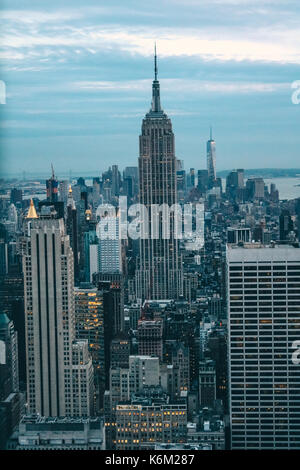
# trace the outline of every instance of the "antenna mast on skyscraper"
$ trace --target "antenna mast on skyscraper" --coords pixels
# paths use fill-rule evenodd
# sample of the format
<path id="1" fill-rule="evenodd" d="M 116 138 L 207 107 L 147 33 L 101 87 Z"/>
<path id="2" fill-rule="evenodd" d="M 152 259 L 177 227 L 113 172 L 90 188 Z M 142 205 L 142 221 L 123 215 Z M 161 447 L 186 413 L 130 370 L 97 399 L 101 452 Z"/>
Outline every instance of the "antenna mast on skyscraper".
<path id="1" fill-rule="evenodd" d="M 155 41 L 154 50 L 154 69 L 155 77 L 155 81 L 157 81 L 158 70 L 157 67 L 157 54 L 156 47 L 156 43 Z"/>

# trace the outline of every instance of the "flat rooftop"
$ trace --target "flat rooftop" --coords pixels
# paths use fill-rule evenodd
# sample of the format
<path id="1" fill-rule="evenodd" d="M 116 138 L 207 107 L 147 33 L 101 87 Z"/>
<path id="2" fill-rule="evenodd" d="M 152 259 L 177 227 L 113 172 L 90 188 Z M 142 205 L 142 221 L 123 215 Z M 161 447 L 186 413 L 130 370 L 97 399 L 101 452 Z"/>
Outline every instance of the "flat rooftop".
<path id="1" fill-rule="evenodd" d="M 292 245 L 284 245 L 276 244 L 271 246 L 267 246 L 262 244 L 256 243 L 245 243 L 242 247 L 235 245 L 227 245 L 226 256 L 228 261 L 233 262 L 266 262 L 294 262 L 299 263 L 300 259 L 300 248 Z"/>

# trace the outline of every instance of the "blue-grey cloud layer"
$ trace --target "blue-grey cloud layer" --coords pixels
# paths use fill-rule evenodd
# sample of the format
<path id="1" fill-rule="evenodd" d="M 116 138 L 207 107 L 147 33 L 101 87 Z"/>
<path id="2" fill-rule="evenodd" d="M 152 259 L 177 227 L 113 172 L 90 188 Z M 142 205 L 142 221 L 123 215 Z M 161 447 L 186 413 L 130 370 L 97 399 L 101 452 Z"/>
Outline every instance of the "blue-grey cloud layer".
<path id="1" fill-rule="evenodd" d="M 11 0 L 5 2 L 2 11 L 2 33 L 0 54 L 2 61 L 1 79 L 5 81 L 7 88 L 7 104 L 1 107 L 3 120 L 1 153 L 3 171 L 12 173 L 25 170 L 45 171 L 53 161 L 58 173 L 70 169 L 100 171 L 113 162 L 122 166 L 136 164 L 138 152 L 138 137 L 142 118 L 150 105 L 153 41 L 157 40 L 163 106 L 172 119 L 176 138 L 177 157 L 185 160 L 185 166 L 200 168 L 205 166 L 205 146 L 209 125 L 213 125 L 217 148 L 218 169 L 237 167 L 299 167 L 300 132 L 300 107 L 291 103 L 291 83 L 300 78 L 300 14 L 297 1 L 239 0 L 165 0 L 148 2 L 115 0 L 105 1 L 35 1 Z"/>

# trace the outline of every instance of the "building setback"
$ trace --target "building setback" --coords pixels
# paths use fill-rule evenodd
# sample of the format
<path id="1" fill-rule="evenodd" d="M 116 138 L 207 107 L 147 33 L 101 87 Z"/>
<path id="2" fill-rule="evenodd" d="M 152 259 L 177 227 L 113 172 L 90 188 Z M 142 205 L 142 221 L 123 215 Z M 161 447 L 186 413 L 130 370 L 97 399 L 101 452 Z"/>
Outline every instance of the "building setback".
<path id="1" fill-rule="evenodd" d="M 157 79 L 157 61 L 155 53 L 155 76 L 152 87 L 152 107 L 143 120 L 140 138 L 139 175 L 139 202 L 145 206 L 148 212 L 149 230 L 148 235 L 140 236 L 140 261 L 137 273 L 137 285 L 138 297 L 142 302 L 146 299 L 170 299 L 177 298 L 182 292 L 182 275 L 180 262 L 178 240 L 175 239 L 175 228 L 174 213 L 170 217 L 170 238 L 163 239 L 163 216 L 159 215 L 157 224 L 153 222 L 154 214 L 153 205 L 160 206 L 164 204 L 170 207 L 177 202 L 176 160 L 175 153 L 175 144 L 171 121 L 161 108 L 160 99 L 160 85 Z M 152 237 L 153 233 L 158 233 L 157 238 Z"/>

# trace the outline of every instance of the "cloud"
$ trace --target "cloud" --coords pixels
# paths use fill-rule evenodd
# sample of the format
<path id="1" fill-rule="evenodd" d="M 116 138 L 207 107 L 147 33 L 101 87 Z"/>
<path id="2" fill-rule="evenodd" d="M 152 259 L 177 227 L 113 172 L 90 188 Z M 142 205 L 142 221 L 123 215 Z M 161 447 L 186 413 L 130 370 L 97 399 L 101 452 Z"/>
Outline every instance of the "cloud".
<path id="1" fill-rule="evenodd" d="M 259 83 L 255 82 L 220 82 L 206 81 L 187 79 L 162 79 L 160 81 L 164 92 L 174 92 L 178 93 L 179 89 L 183 93 L 199 93 L 203 92 L 222 93 L 267 93 L 278 92 L 283 90 L 290 89 L 290 83 L 267 83 L 263 82 Z M 69 88 L 91 91 L 140 91 L 149 90 L 151 85 L 151 80 L 131 80 L 129 81 L 84 81 L 74 82 Z"/>
<path id="2" fill-rule="evenodd" d="M 216 5 L 229 6 L 241 6 L 245 5 L 245 6 L 249 7 L 257 5 L 268 5 L 272 6 L 276 5 L 285 5 L 287 2 L 287 0 L 201 0 L 201 3 L 210 5 L 212 4 Z M 172 0 L 170 1 L 176 4 L 192 5 L 199 6 L 199 0 Z"/>
<path id="3" fill-rule="evenodd" d="M 50 12 L 34 10 L 2 10 L 0 15 L 3 20 L 12 22 L 16 24 L 24 24 L 37 26 L 37 25 L 45 23 L 62 23 L 76 19 L 82 18 L 82 14 L 77 10 L 64 10 L 60 9 L 59 11 Z"/>
<path id="4" fill-rule="evenodd" d="M 17 60 L 22 60 L 26 57 L 25 54 L 21 53 L 22 52 L 12 51 L 7 50 L 5 51 L 0 51 L 0 59 L 3 60 L 8 60 L 12 61 Z"/>
<path id="5" fill-rule="evenodd" d="M 3 24 L 0 41 L 0 56 L 4 64 L 1 77 L 7 84 L 7 103 L 3 110 L 3 151 L 6 163 L 17 169 L 44 164 L 38 156 L 44 155 L 45 166 L 54 158 L 65 163 L 65 155 L 71 155 L 65 167 L 74 165 L 74 155 L 88 167 L 94 167 L 99 160 L 99 148 L 107 163 L 125 160 L 135 164 L 138 151 L 137 140 L 141 119 L 150 107 L 153 45 L 157 40 L 159 57 L 159 74 L 162 92 L 162 105 L 173 120 L 178 155 L 192 166 L 204 166 L 203 151 L 199 147 L 200 133 L 204 143 L 209 124 L 213 123 L 218 141 L 218 164 L 229 168 L 237 158 L 245 167 L 254 161 L 261 163 L 272 149 L 275 161 L 282 162 L 295 161 L 299 152 L 298 124 L 299 107 L 292 105 L 290 83 L 298 78 L 300 58 L 299 10 L 297 1 L 283 0 L 155 0 L 149 2 L 114 0 L 108 2 L 72 0 L 44 2 L 33 0 L 11 0 L 4 2 L 11 10 L 2 10 Z"/>
<path id="6" fill-rule="evenodd" d="M 157 40 L 160 57 L 197 57 L 203 60 L 264 62 L 268 63 L 272 62 L 284 64 L 300 64 L 300 36 L 295 24 L 285 27 L 281 25 L 262 27 L 255 26 L 227 28 L 218 27 L 213 24 L 202 26 L 196 29 L 187 29 L 175 27 L 161 27 L 149 25 L 139 26 L 130 26 L 126 24 L 109 24 L 98 23 L 77 26 L 73 24 L 68 24 L 69 19 L 80 17 L 76 12 L 71 11 L 70 16 L 65 13 L 53 13 L 29 12 L 17 15 L 11 12 L 3 12 L 10 18 L 18 17 L 10 28 L 2 34 L 1 46 L 4 51 L 4 58 L 15 60 L 17 51 L 23 54 L 23 58 L 29 58 L 36 55 L 40 57 L 53 55 L 80 54 L 84 52 L 91 54 L 106 51 L 122 51 L 127 53 L 148 56 L 153 54 L 153 43 Z"/>
<path id="7" fill-rule="evenodd" d="M 118 6 L 118 15 L 113 15 L 114 10 L 108 7 L 96 7 L 61 9 L 50 11 L 36 10 L 2 10 L 3 30 L 1 41 L 2 58 L 6 60 L 25 60 L 34 57 L 42 59 L 53 56 L 54 61 L 56 56 L 79 55 L 84 53 L 93 54 L 107 51 L 114 52 L 119 51 L 142 56 L 153 55 L 153 42 L 157 40 L 160 57 L 196 57 L 208 61 L 243 61 L 288 64 L 300 64 L 300 43 L 298 17 L 289 12 L 283 24 L 280 20 L 285 11 L 277 12 L 277 19 L 262 25 L 253 22 L 253 17 L 244 23 L 233 21 L 230 28 L 230 15 L 224 13 L 224 25 L 218 22 L 218 10 L 213 5 L 231 6 L 236 16 L 245 9 L 236 7 L 240 5 L 255 6 L 262 4 L 263 13 L 268 13 L 268 7 L 275 1 L 215 0 L 211 3 L 206 0 L 202 2 L 188 0 L 180 4 L 178 13 L 193 15 L 184 5 L 194 5 L 198 15 L 203 7 L 206 15 L 197 28 L 191 20 L 191 28 L 181 27 L 171 22 L 157 23 L 148 16 L 148 11 L 145 7 L 138 11 L 143 19 L 134 25 L 128 15 L 128 10 Z M 204 21 L 209 12 L 214 15 L 211 22 Z M 284 5 L 281 0 L 274 3 Z M 174 0 L 170 3 L 176 4 Z"/>

